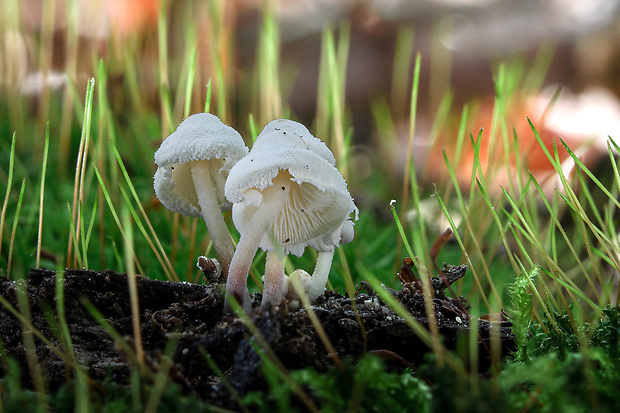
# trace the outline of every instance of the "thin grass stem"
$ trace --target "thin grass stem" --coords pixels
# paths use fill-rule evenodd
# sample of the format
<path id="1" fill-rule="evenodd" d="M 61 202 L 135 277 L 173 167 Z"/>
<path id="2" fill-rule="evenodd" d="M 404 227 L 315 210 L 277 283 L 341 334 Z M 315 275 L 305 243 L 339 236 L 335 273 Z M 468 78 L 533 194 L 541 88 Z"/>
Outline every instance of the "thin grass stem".
<path id="1" fill-rule="evenodd" d="M 170 99 L 168 61 L 168 19 L 167 6 L 168 0 L 160 0 L 160 6 L 158 14 L 157 27 L 158 53 L 158 64 L 159 84 L 160 96 L 161 100 L 160 109 L 162 124 L 162 140 L 170 132 L 173 125 L 172 109 Z"/>
<path id="2" fill-rule="evenodd" d="M 26 182 L 26 178 L 23 178 L 15 213 L 9 244 L 9 249 L 7 261 L 6 277 L 10 279 L 12 266 L 14 248 L 17 230 L 18 224 L 25 192 Z"/>
<path id="3" fill-rule="evenodd" d="M 15 133 L 13 133 L 10 150 L 9 157 L 9 164 L 7 182 L 6 190 L 2 208 L 0 215 L 0 254 L 2 250 L 5 220 L 11 192 L 12 188 L 13 179 L 15 162 Z"/>
<path id="4" fill-rule="evenodd" d="M 212 82 L 210 78 L 206 86 L 206 95 L 204 108 L 204 112 L 206 113 L 210 113 L 211 107 L 212 86 Z"/>
<path id="5" fill-rule="evenodd" d="M 69 223 L 70 229 L 70 239 L 73 244 L 75 264 L 74 267 L 80 268 L 84 268 L 82 258 L 81 252 L 79 246 L 78 237 L 76 231 L 77 231 L 75 223 L 71 218 L 71 204 L 67 203 L 68 212 L 70 219 Z"/>
<path id="6" fill-rule="evenodd" d="M 171 280 L 179 281 L 179 278 L 174 269 L 170 261 L 144 208 L 136 191 L 131 179 L 118 150 L 115 145 L 112 144 L 112 149 L 124 178 L 136 204 L 149 230 L 150 235 L 145 231 L 136 213 L 134 217 L 147 241 L 156 255 L 162 267 L 166 273 L 167 278 Z M 135 211 L 128 197 L 126 195 L 126 203 L 135 213 Z"/>
<path id="7" fill-rule="evenodd" d="M 63 91 L 63 96 L 62 107 L 67 109 L 62 111 L 60 123 L 60 147 L 57 153 L 59 165 L 69 165 L 68 155 L 71 153 L 71 125 L 73 121 L 74 111 L 69 109 L 76 103 L 75 80 L 77 78 L 78 46 L 79 17 L 80 9 L 79 0 L 72 0 L 66 2 L 65 12 L 68 17 L 69 21 L 67 25 L 65 69 L 68 84 Z M 59 170 L 60 175 L 65 179 L 66 170 L 64 167 Z"/>
<path id="8" fill-rule="evenodd" d="M 421 216 L 419 209 L 419 191 L 417 185 L 417 179 L 415 167 L 412 161 L 415 130 L 417 114 L 417 106 L 419 89 L 419 85 L 421 61 L 421 55 L 417 53 L 412 78 L 412 85 L 410 97 L 410 103 L 408 137 L 405 164 L 405 170 L 403 175 L 402 200 L 401 214 L 406 213 L 408 206 L 408 197 L 410 185 L 413 199 L 414 207 L 420 220 Z"/>
<path id="9" fill-rule="evenodd" d="M 484 268 L 485 273 L 489 274 L 488 267 L 477 238 L 474 234 L 474 226 L 470 219 L 468 211 L 469 209 L 465 204 L 464 198 L 461 191 L 454 171 L 444 151 L 444 161 L 452 181 L 460 206 L 467 233 L 472 234 L 471 238 L 475 251 L 482 257 L 481 261 Z M 483 288 L 476 268 L 473 264 L 466 247 L 464 241 L 459 234 L 457 226 L 452 218 L 450 213 L 438 193 L 436 191 L 436 196 L 440 206 L 445 216 L 466 260 L 472 271 L 476 285 L 483 301 L 490 312 L 491 307 Z M 475 152 L 477 147 L 474 147 Z"/>
<path id="10" fill-rule="evenodd" d="M 267 2 L 263 12 L 258 50 L 258 74 L 260 119 L 262 124 L 266 124 L 271 120 L 282 117 L 282 101 L 280 87 L 279 75 L 280 47 L 279 30 L 273 10 L 274 6 L 271 2 Z"/>
<path id="11" fill-rule="evenodd" d="M 433 302 L 432 303 L 433 293 L 430 286 L 431 284 L 430 275 L 427 267 L 420 263 L 416 255 L 414 255 L 410 245 L 405 235 L 404 230 L 393 205 L 394 202 L 391 202 L 391 206 L 394 217 L 403 242 L 407 251 L 410 255 L 419 275 L 419 277 L 422 281 L 422 285 L 425 307 L 428 320 L 429 328 L 433 342 L 433 346 L 431 348 L 436 349 L 440 342 L 439 332 Z M 443 363 L 441 353 L 437 353 Z"/>
<path id="12" fill-rule="evenodd" d="M 73 346 L 65 311 L 65 296 L 64 291 L 65 279 L 63 271 L 56 273 L 56 287 L 55 292 L 56 312 L 58 319 L 58 324 L 59 335 L 65 351 L 67 359 L 71 361 L 76 375 L 75 385 L 76 385 L 74 393 L 75 397 L 76 409 L 86 412 L 89 411 L 88 407 L 89 403 L 88 396 L 88 384 L 89 378 L 85 369 L 78 361 Z"/>
<path id="13" fill-rule="evenodd" d="M 110 197 L 109 193 L 97 168 L 95 168 L 95 173 L 102 189 L 103 194 L 106 201 L 119 230 L 124 240 L 125 237 L 125 230 L 116 210 L 116 208 Z M 145 273 L 134 251 L 133 258 L 134 262 L 140 274 L 144 274 Z M 119 262 L 123 262 L 122 258 Z"/>
<path id="14" fill-rule="evenodd" d="M 449 223 L 451 229 L 471 270 L 474 277 L 475 283 L 483 301 L 488 310 L 491 311 L 492 309 L 491 305 L 481 284 L 480 279 L 471 259 L 469 255 L 462 239 L 458 232 L 458 229 L 453 220 L 445 204 L 438 193 L 435 192 L 436 199 L 438 200 L 440 207 Z M 475 236 L 473 239 L 475 240 Z"/>
<path id="15" fill-rule="evenodd" d="M 80 206 L 83 202 L 85 168 L 85 164 L 88 154 L 88 148 L 90 132 L 90 127 L 92 104 L 95 83 L 95 79 L 91 78 L 88 83 L 86 94 L 82 130 L 78 152 L 74 180 L 74 189 L 71 219 L 75 228 L 75 233 L 76 239 L 79 239 L 81 218 L 80 215 Z M 73 255 L 73 248 L 74 244 L 73 235 L 73 231 L 70 231 L 67 252 L 67 267 L 69 267 L 77 265 L 76 259 Z"/>
<path id="16" fill-rule="evenodd" d="M 231 48 L 231 45 L 227 44 L 227 39 L 225 35 L 225 29 L 222 24 L 224 20 L 223 17 L 222 7 L 224 7 L 224 3 L 217 0 L 209 0 L 208 3 L 209 18 L 208 22 L 210 43 L 208 52 L 209 52 L 211 67 L 209 73 L 215 74 L 215 81 L 216 109 L 216 113 L 226 124 L 228 115 L 227 102 L 228 97 L 225 71 L 225 62 L 228 58 L 227 54 Z"/>
<path id="17" fill-rule="evenodd" d="M 26 324 L 23 324 L 21 334 L 27 366 L 36 392 L 38 401 L 41 406 L 46 406 L 48 401 L 47 390 L 37 355 L 34 331 L 26 327 Z M 31 315 L 28 291 L 25 284 L 21 284 L 21 288 L 16 288 L 16 297 L 21 320 L 31 320 Z"/>
<path id="18" fill-rule="evenodd" d="M 35 267 L 40 269 L 41 251 L 42 247 L 43 231 L 44 202 L 46 175 L 48 161 L 49 141 L 49 122 L 46 126 L 45 143 L 43 155 L 41 175 L 41 179 L 39 201 L 39 215 L 37 237 L 37 245 Z"/>
<path id="19" fill-rule="evenodd" d="M 190 51 L 188 54 L 188 59 L 187 63 L 188 67 L 186 79 L 185 90 L 185 97 L 183 113 L 183 118 L 187 118 L 190 114 L 191 110 L 192 96 L 194 79 L 195 79 L 197 56 L 197 46 L 195 42 L 190 44 Z"/>
<path id="20" fill-rule="evenodd" d="M 414 28 L 410 26 L 399 27 L 398 35 L 396 41 L 393 63 L 392 80 L 390 92 L 392 112 L 399 118 L 403 117 L 405 109 L 407 105 L 407 89 L 402 86 L 409 83 L 409 75 L 411 67 L 412 56 L 414 48 Z"/>
<path id="21" fill-rule="evenodd" d="M 124 206 L 121 210 L 121 214 L 124 228 L 125 229 L 123 237 L 124 241 L 125 257 L 125 262 L 129 292 L 133 331 L 136 357 L 139 365 L 143 364 L 145 359 L 142 339 L 141 324 L 139 305 L 139 300 L 136 271 L 134 264 L 135 249 L 134 244 L 133 227 L 128 207 Z"/>

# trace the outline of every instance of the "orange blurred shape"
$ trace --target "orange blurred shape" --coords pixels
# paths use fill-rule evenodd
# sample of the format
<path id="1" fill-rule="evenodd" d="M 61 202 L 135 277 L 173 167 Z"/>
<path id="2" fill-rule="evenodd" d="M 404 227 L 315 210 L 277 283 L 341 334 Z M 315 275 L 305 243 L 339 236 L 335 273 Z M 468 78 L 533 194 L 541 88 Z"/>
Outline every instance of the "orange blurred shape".
<path id="1" fill-rule="evenodd" d="M 157 23 L 157 18 L 160 7 L 161 0 L 106 0 L 105 5 L 105 9 L 108 17 L 111 33 L 122 37 L 131 34 L 143 32 L 149 28 L 154 27 Z"/>
<path id="2" fill-rule="evenodd" d="M 515 101 L 506 108 L 505 117 L 507 132 L 507 139 L 503 136 L 499 123 L 495 131 L 491 130 L 495 103 L 489 101 L 482 103 L 470 129 L 476 139 L 481 128 L 479 159 L 481 169 L 490 190 L 499 190 L 499 186 L 506 186 L 517 177 L 518 171 L 522 171 L 524 178 L 529 171 L 541 183 L 545 183 L 544 189 L 547 193 L 558 187 L 557 174 L 543 147 L 554 157 L 554 143 L 557 147 L 557 156 L 566 175 L 574 168 L 572 160 L 560 141 L 560 136 L 570 149 L 577 154 L 588 168 L 605 155 L 607 136 L 620 133 L 620 102 L 609 92 L 598 89 L 592 89 L 577 95 L 561 93 L 555 102 L 552 94 L 544 92 Z M 449 137 L 445 135 L 439 138 L 437 148 L 445 148 L 452 163 L 456 166 L 458 183 L 463 187 L 470 186 L 475 157 L 474 150 L 471 145 L 465 144 L 460 160 L 454 160 L 454 143 L 448 141 Z M 427 167 L 430 176 L 443 178 L 444 172 L 437 173 L 437 162 L 428 162 Z M 530 119 L 540 137 L 539 142 L 527 119 Z M 437 154 L 430 157 L 437 159 Z"/>

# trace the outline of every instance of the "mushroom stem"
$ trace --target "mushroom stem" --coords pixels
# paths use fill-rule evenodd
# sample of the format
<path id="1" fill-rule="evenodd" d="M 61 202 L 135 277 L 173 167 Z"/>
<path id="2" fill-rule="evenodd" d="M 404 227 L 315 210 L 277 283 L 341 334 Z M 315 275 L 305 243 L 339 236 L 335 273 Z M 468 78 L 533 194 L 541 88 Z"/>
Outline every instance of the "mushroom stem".
<path id="1" fill-rule="evenodd" d="M 209 232 L 214 248 L 219 259 L 224 277 L 228 276 L 229 269 L 234 251 L 229 231 L 225 223 L 220 207 L 217 202 L 218 198 L 214 184 L 212 180 L 208 169 L 203 162 L 192 162 L 191 169 L 192 177 L 196 191 L 202 216 Z"/>
<path id="2" fill-rule="evenodd" d="M 262 197 L 260 205 L 254 214 L 252 219 L 241 236 L 231 263 L 226 288 L 226 307 L 230 296 L 234 297 L 243 307 L 248 314 L 251 309 L 251 302 L 247 284 L 247 278 L 251 264 L 262 238 L 272 224 L 276 220 L 288 198 L 291 183 L 288 174 L 280 173 L 273 181 L 273 185 L 261 191 Z"/>
<path id="3" fill-rule="evenodd" d="M 266 257 L 266 266 L 264 278 L 264 283 L 263 296 L 261 306 L 263 306 L 269 303 L 275 305 L 280 303 L 283 296 L 286 276 L 284 270 L 284 265 L 286 256 L 280 254 L 276 251 L 268 251 Z"/>
<path id="4" fill-rule="evenodd" d="M 320 295 L 324 293 L 332 263 L 334 254 L 334 248 L 331 251 L 319 252 L 315 268 L 308 286 L 306 292 L 311 303 L 315 301 Z"/>

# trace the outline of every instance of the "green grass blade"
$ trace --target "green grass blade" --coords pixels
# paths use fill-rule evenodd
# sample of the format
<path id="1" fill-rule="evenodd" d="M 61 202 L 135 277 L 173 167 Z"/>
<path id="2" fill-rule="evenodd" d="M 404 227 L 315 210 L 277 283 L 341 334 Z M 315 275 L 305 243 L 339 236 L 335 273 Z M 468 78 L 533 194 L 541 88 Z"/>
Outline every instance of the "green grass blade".
<path id="1" fill-rule="evenodd" d="M 146 229 L 141 221 L 139 216 L 132 204 L 130 199 L 124 188 L 120 187 L 123 196 L 125 200 L 125 206 L 129 211 L 135 223 L 138 227 L 140 231 L 155 254 L 157 259 L 165 273 L 168 280 L 173 281 L 179 282 L 180 281 L 178 277 L 176 277 L 176 273 L 171 273 L 170 270 L 172 268 L 169 262 L 165 262 Z"/>
<path id="2" fill-rule="evenodd" d="M 211 43 L 209 48 L 211 65 L 210 69 L 210 73 L 214 74 L 215 79 L 216 113 L 225 123 L 228 121 L 228 112 L 227 108 L 228 96 L 226 77 L 224 67 L 224 59 L 227 59 L 226 53 L 230 53 L 229 50 L 232 50 L 232 45 L 226 43 L 225 31 L 222 22 L 224 21 L 223 16 L 223 9 L 224 5 L 221 1 L 215 0 L 208 0 L 209 36 Z"/>
<path id="3" fill-rule="evenodd" d="M 185 82 L 183 112 L 183 119 L 187 118 L 190 114 L 192 101 L 194 81 L 196 72 L 196 65 L 198 52 L 196 31 L 193 24 L 187 24 L 186 42 L 189 50 L 185 54 L 186 57 L 183 63 L 186 69 L 182 71 L 183 75 L 178 79 Z"/>
<path id="4" fill-rule="evenodd" d="M 413 259 L 416 257 L 410 245 L 401 222 L 394 206 L 395 201 L 393 199 L 390 204 L 394 218 L 396 224 L 403 243 L 409 256 Z"/>
<path id="5" fill-rule="evenodd" d="M 11 231 L 11 238 L 9 242 L 9 255 L 7 259 L 6 270 L 6 277 L 11 279 L 11 266 L 13 262 L 13 252 L 15 245 L 15 237 L 17 233 L 17 225 L 19 221 L 19 216 L 21 212 L 22 206 L 24 199 L 24 192 L 26 188 L 26 177 L 22 181 L 22 185 L 19 191 L 19 198 L 17 198 L 17 206 L 15 212 L 15 216 L 13 219 L 13 228 Z"/>
<path id="6" fill-rule="evenodd" d="M 15 213 L 9 244 L 9 249 L 7 261 L 6 277 L 10 279 L 13 256 L 16 234 L 23 201 L 26 184 L 26 179 L 24 178 L 22 182 Z"/>
<path id="7" fill-rule="evenodd" d="M 40 268 L 41 251 L 42 246 L 43 230 L 44 202 L 46 175 L 48 161 L 49 143 L 49 122 L 46 126 L 45 142 L 42 163 L 40 186 L 39 205 L 39 213 L 37 243 L 36 257 L 35 268 Z M 1 242 L 1 236 L 0 238 L 0 244 Z"/>
<path id="8" fill-rule="evenodd" d="M 585 302 L 596 312 L 598 318 L 602 318 L 603 316 L 602 308 L 585 295 L 580 289 L 564 279 L 557 277 L 551 276 L 551 273 L 547 272 L 545 273 L 556 280 L 565 288 Z"/>
<path id="9" fill-rule="evenodd" d="M 139 300 L 137 285 L 136 272 L 134 263 L 135 251 L 133 229 L 128 206 L 124 205 L 121 210 L 121 214 L 123 225 L 125 231 L 123 236 L 124 244 L 124 250 L 125 266 L 127 275 L 132 321 L 135 350 L 137 361 L 141 367 L 145 360 L 143 345 L 140 319 Z"/>
<path id="10" fill-rule="evenodd" d="M 483 181 L 477 180 L 478 187 L 487 206 L 489 211 L 493 218 L 500 233 L 500 238 L 503 243 L 514 270 L 515 274 L 519 272 L 519 267 L 513 259 L 513 256 L 508 238 L 507 238 L 504 226 L 501 221 L 489 196 L 486 186 L 484 185 Z M 489 279 L 492 288 L 495 295 L 499 299 L 498 293 L 494 287 L 492 281 Z"/>
<path id="11" fill-rule="evenodd" d="M 134 217 L 135 221 L 140 224 L 140 229 L 142 232 L 153 251 L 156 255 L 168 279 L 178 281 L 180 280 L 174 269 L 170 261 L 144 208 L 122 159 L 115 145 L 112 144 L 112 148 L 119 166 L 124 177 L 127 185 L 139 210 L 141 215 L 145 222 L 149 230 L 148 234 L 143 227 L 137 213 Z M 126 203 L 130 206 L 132 211 L 135 212 L 130 200 L 126 196 Z"/>
<path id="12" fill-rule="evenodd" d="M 74 236 L 79 240 L 81 230 L 80 226 L 81 222 L 81 218 L 79 214 L 79 208 L 83 201 L 85 183 L 84 179 L 85 177 L 86 161 L 89 153 L 90 131 L 93 95 L 94 95 L 95 79 L 91 78 L 88 83 L 86 94 L 81 135 L 76 164 L 74 180 L 74 187 L 71 220 L 75 228 L 70 230 L 67 252 L 67 267 L 77 264 L 74 256 L 73 258 Z"/>
<path id="13" fill-rule="evenodd" d="M 90 217 L 90 221 L 87 230 L 83 236 L 82 245 L 82 255 L 84 259 L 84 267 L 88 269 L 89 268 L 88 261 L 88 251 L 90 243 L 94 229 L 95 223 L 98 217 L 97 213 L 98 205 L 98 196 L 96 196 L 93 205 Z"/>
<path id="14" fill-rule="evenodd" d="M 212 87 L 212 82 L 210 78 L 206 86 L 206 94 L 204 110 L 205 113 L 210 113 L 211 107 Z"/>
<path id="15" fill-rule="evenodd" d="M 75 222 L 71 219 L 72 215 L 72 210 L 71 206 L 68 202 L 67 205 L 70 221 L 69 219 L 70 231 L 70 239 L 73 244 L 74 258 L 78 268 L 84 268 L 83 263 L 82 256 L 80 251 L 77 230 Z"/>
<path id="16" fill-rule="evenodd" d="M 450 227 L 457 242 L 465 258 L 467 263 L 472 271 L 477 289 L 481 295 L 481 297 L 489 312 L 492 311 L 492 307 L 484 290 L 481 283 L 480 278 L 475 268 L 462 238 L 459 234 L 458 229 L 452 217 L 440 195 L 436 191 L 435 195 L 440 207 L 449 223 Z"/>
<path id="17" fill-rule="evenodd" d="M 414 48 L 414 29 L 410 26 L 401 26 L 398 32 L 398 36 L 396 42 L 393 62 L 392 79 L 390 93 L 392 110 L 397 117 L 404 117 L 407 104 L 407 89 L 402 86 L 408 84 L 410 74 L 412 56 Z"/>
<path id="18" fill-rule="evenodd" d="M 158 65 L 160 101 L 162 125 L 162 138 L 165 138 L 172 129 L 173 125 L 172 105 L 170 97 L 170 89 L 168 63 L 168 19 L 167 6 L 168 0 L 161 0 L 157 22 Z"/>
<path id="19" fill-rule="evenodd" d="M 60 338 L 66 353 L 66 358 L 71 361 L 76 375 L 75 386 L 75 398 L 76 408 L 80 411 L 88 412 L 89 401 L 88 396 L 88 381 L 89 379 L 84 367 L 80 364 L 77 358 L 73 346 L 69 326 L 66 319 L 65 306 L 65 297 L 64 290 L 65 280 L 63 272 L 56 272 L 56 287 L 55 292 L 56 312 L 58 319 L 57 325 L 60 333 Z"/>
<path id="20" fill-rule="evenodd" d="M 412 202 L 418 220 L 417 224 L 412 229 L 415 245 L 422 250 L 417 251 L 418 255 L 429 266 L 429 256 L 428 245 L 426 241 L 426 227 L 420 205 L 420 191 L 414 162 L 412 161 L 416 119 L 417 115 L 417 107 L 419 88 L 421 57 L 419 53 L 416 57 L 413 74 L 410 104 L 408 138 L 402 192 L 402 200 L 401 213 L 405 213 L 408 208 L 408 198 L 409 190 L 411 190 Z"/>
<path id="21" fill-rule="evenodd" d="M 10 151 L 9 158 L 9 165 L 7 183 L 6 190 L 1 213 L 0 214 L 0 254 L 2 250 L 4 230 L 5 219 L 11 192 L 14 172 L 15 150 L 15 132 L 12 138 Z"/>
<path id="22" fill-rule="evenodd" d="M 114 220 L 124 240 L 125 237 L 125 230 L 117 212 L 114 204 L 110 196 L 106 186 L 97 168 L 95 168 L 95 172 L 104 196 Z M 137 258 L 134 253 L 133 258 L 136 266 L 141 274 L 145 274 Z M 119 263 L 124 262 L 122 259 L 118 261 Z"/>

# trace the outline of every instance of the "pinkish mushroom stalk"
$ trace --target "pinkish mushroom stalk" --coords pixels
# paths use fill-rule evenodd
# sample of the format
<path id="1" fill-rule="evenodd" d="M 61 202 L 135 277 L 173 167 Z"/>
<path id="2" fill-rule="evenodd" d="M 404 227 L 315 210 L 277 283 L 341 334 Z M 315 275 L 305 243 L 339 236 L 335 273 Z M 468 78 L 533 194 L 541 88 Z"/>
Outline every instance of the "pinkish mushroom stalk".
<path id="1" fill-rule="evenodd" d="M 247 279 L 250 267 L 261 241 L 280 213 L 288 198 L 291 186 L 290 175 L 285 171 L 281 171 L 273 181 L 271 186 L 256 194 L 260 197 L 260 204 L 252 219 L 245 228 L 241 236 L 231 263 L 226 288 L 226 304 L 231 296 L 238 301 L 246 312 L 251 311 L 251 300 L 247 286 Z"/>
<path id="2" fill-rule="evenodd" d="M 265 305 L 267 303 L 278 304 L 282 299 L 285 291 L 287 278 L 285 272 L 285 267 L 284 263 L 287 256 L 281 254 L 279 251 L 268 251 L 266 257 L 265 274 L 263 278 L 264 283 L 263 296 L 261 305 Z"/>

